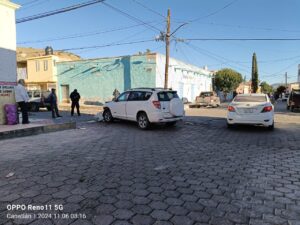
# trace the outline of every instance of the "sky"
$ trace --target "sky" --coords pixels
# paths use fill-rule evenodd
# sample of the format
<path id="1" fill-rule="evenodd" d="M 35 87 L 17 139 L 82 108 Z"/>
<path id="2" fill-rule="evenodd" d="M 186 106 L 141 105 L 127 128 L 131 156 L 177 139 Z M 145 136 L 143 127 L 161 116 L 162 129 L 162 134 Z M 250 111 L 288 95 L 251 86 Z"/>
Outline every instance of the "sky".
<path id="1" fill-rule="evenodd" d="M 104 0 L 105 4 L 99 3 L 72 11 L 22 23 L 17 23 L 17 45 L 25 47 L 44 48 L 51 45 L 54 50 L 67 50 L 84 58 L 97 58 L 113 56 L 129 55 L 148 50 L 165 54 L 165 43 L 161 41 L 155 41 L 155 37 L 159 36 L 160 32 L 166 32 L 166 21 L 167 9 L 171 10 L 171 31 L 175 31 L 180 25 L 185 24 L 177 30 L 171 38 L 170 56 L 200 67 L 207 66 L 211 70 L 218 70 L 224 68 L 233 68 L 249 80 L 251 76 L 251 70 L 252 56 L 255 51 L 257 57 L 259 76 L 259 81 L 266 81 L 271 84 L 285 82 L 285 73 L 288 73 L 288 82 L 297 82 L 298 66 L 300 62 L 300 41 L 245 41 L 237 40 L 233 41 L 193 40 L 188 39 L 214 38 L 255 39 L 259 38 L 268 39 L 300 39 L 300 0 L 294 0 L 160 0 Z M 18 19 L 46 12 L 89 1 L 91 0 L 12 0 L 22 6 L 16 13 L 16 18 Z"/>

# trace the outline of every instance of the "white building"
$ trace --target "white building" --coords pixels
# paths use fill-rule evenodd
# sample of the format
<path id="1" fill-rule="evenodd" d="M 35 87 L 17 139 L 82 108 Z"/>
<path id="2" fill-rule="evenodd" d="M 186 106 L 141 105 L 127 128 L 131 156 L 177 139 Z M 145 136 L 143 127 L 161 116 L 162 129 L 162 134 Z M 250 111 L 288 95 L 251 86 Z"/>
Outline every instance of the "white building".
<path id="1" fill-rule="evenodd" d="M 16 35 L 15 14 L 15 10 L 19 8 L 19 5 L 13 3 L 8 0 L 0 0 L 0 124 L 3 124 L 5 122 L 4 111 L 3 106 L 8 103 L 13 103 L 14 99 L 13 88 L 16 83 L 17 76 L 16 73 Z"/>
<path id="2" fill-rule="evenodd" d="M 186 63 L 170 57 L 169 68 L 169 72 L 168 87 L 173 88 L 171 89 L 177 90 L 178 94 L 181 98 L 187 98 L 191 102 L 195 101 L 196 96 L 200 95 L 200 92 L 207 91 L 212 91 L 212 72 L 206 68 L 202 68 L 192 65 Z M 165 62 L 166 56 L 158 53 L 156 55 L 156 87 L 164 87 L 164 82 Z"/>

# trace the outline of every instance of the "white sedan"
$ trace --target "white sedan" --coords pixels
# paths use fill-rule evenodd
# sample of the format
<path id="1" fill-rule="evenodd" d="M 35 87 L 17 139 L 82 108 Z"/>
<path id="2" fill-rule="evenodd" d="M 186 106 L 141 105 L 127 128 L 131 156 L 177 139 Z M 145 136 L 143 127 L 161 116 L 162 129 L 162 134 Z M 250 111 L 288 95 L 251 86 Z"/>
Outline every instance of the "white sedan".
<path id="1" fill-rule="evenodd" d="M 274 129 L 274 108 L 267 94 L 238 94 L 229 105 L 228 108 L 227 120 L 227 124 L 229 128 L 236 124 L 262 125 L 270 129 Z"/>

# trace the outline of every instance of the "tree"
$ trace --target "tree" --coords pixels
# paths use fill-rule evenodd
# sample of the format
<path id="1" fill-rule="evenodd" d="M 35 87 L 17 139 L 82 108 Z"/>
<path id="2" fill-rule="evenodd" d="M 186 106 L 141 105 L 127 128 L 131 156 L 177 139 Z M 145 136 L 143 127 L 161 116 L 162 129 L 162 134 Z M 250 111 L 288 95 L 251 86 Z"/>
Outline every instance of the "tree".
<path id="1" fill-rule="evenodd" d="M 256 55 L 254 52 L 252 59 L 252 92 L 255 93 L 257 92 L 258 88 L 258 82 L 259 84 L 258 77 L 258 69 Z"/>
<path id="2" fill-rule="evenodd" d="M 280 86 L 276 89 L 276 91 L 279 96 L 284 92 L 286 91 L 286 87 L 282 85 Z"/>
<path id="3" fill-rule="evenodd" d="M 236 90 L 236 89 L 243 80 L 242 75 L 236 71 L 228 68 L 226 68 L 221 70 L 220 70 L 216 73 L 215 78 L 215 85 L 217 89 L 218 90 L 223 92 L 224 94 L 225 99 L 226 101 L 227 94 L 231 92 Z"/>
<path id="4" fill-rule="evenodd" d="M 272 86 L 268 84 L 268 83 L 264 81 L 265 82 L 263 82 L 260 84 L 261 88 L 261 92 L 266 94 L 274 92 L 273 91 L 273 90 Z"/>

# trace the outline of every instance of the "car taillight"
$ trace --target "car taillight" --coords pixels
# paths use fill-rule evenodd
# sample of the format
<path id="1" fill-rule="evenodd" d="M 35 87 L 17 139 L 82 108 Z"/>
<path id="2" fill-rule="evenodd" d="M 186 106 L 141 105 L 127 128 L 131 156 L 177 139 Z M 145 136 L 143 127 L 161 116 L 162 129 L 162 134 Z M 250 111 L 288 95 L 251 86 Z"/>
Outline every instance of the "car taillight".
<path id="1" fill-rule="evenodd" d="M 152 102 L 154 106 L 158 109 L 162 108 L 161 107 L 160 101 L 154 101 Z"/>
<path id="2" fill-rule="evenodd" d="M 273 107 L 272 109 L 272 106 L 265 106 L 261 112 L 264 113 L 264 112 L 268 112 L 272 111 Z"/>
<path id="3" fill-rule="evenodd" d="M 235 108 L 232 106 L 228 106 L 228 111 L 233 112 L 235 112 Z"/>

